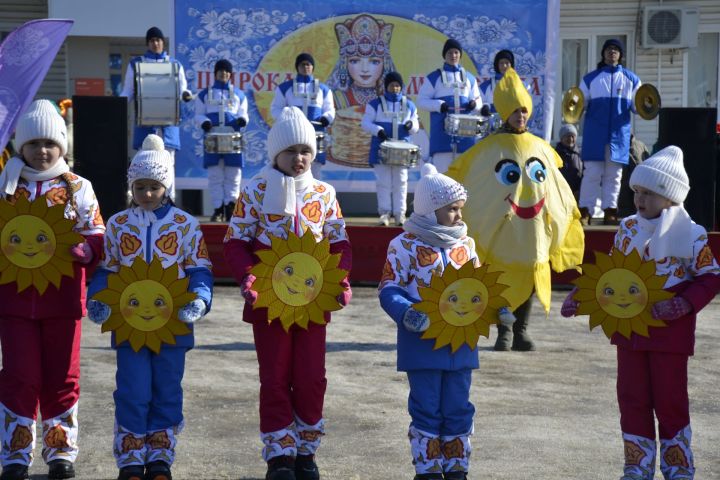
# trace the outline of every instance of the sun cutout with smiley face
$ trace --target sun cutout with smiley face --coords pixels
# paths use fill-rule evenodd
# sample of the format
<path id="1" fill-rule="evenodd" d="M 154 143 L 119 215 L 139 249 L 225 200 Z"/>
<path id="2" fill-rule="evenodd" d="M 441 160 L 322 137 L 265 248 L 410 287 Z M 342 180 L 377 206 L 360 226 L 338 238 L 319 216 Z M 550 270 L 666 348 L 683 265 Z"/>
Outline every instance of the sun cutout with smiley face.
<path id="1" fill-rule="evenodd" d="M 338 267 L 341 258 L 341 254 L 331 254 L 329 240 L 324 238 L 319 244 L 309 232 L 300 237 L 291 232 L 286 240 L 271 236 L 271 249 L 261 250 L 254 252 L 261 260 L 249 271 L 258 278 L 253 285 L 259 295 L 253 308 L 268 308 L 268 322 L 279 319 L 286 332 L 292 324 L 296 324 L 302 328 L 307 329 L 309 321 L 322 325 L 326 323 L 324 319 L 324 312 L 335 311 L 343 307 L 337 302 L 337 296 L 347 289 L 339 283 L 347 276 L 348 272 Z"/>
<path id="2" fill-rule="evenodd" d="M 175 335 L 185 335 L 191 333 L 189 327 L 178 319 L 178 310 L 196 298 L 196 294 L 188 291 L 189 277 L 179 278 L 179 271 L 176 262 L 164 270 L 161 260 L 156 256 L 149 265 L 139 256 L 134 259 L 131 267 L 121 266 L 119 271 L 108 276 L 107 288 L 95 294 L 92 298 L 111 306 L 111 314 L 107 322 L 102 325 L 102 332 L 115 331 L 116 345 L 128 340 L 134 351 L 138 351 L 145 346 L 158 354 L 163 343 L 175 345 Z"/>
<path id="3" fill-rule="evenodd" d="M 42 296 L 50 283 L 59 289 L 62 276 L 74 277 L 73 259 L 69 249 L 74 245 L 84 241 L 84 237 L 73 231 L 76 222 L 64 217 L 65 204 L 59 204 L 48 207 L 46 196 L 40 196 L 31 202 L 24 196 L 19 196 L 14 204 L 6 200 L 0 200 L 0 272 L 0 285 L 16 282 L 18 293 L 33 285 Z"/>
<path id="4" fill-rule="evenodd" d="M 421 338 L 426 339 L 436 339 L 434 350 L 450 344 L 453 354 L 465 342 L 471 349 L 476 347 L 480 335 L 489 337 L 489 325 L 497 323 L 497 310 L 509 303 L 501 294 L 508 286 L 496 282 L 502 272 L 488 272 L 488 265 L 476 268 L 471 262 L 467 262 L 460 269 L 446 268 L 442 275 L 433 275 L 429 287 L 419 287 L 421 301 L 412 307 L 429 315 L 430 325 Z"/>
<path id="5" fill-rule="evenodd" d="M 611 255 L 595 251 L 595 264 L 582 264 L 583 275 L 572 282 L 578 289 L 573 298 L 580 303 L 576 315 L 590 315 L 590 330 L 600 325 L 609 339 L 616 331 L 629 340 L 633 332 L 645 337 L 649 337 L 648 327 L 666 327 L 665 322 L 652 318 L 651 309 L 656 302 L 671 298 L 676 294 L 663 290 L 668 275 L 661 276 L 656 274 L 655 260 L 643 261 L 636 249 L 625 255 L 620 250 L 614 250 Z"/>

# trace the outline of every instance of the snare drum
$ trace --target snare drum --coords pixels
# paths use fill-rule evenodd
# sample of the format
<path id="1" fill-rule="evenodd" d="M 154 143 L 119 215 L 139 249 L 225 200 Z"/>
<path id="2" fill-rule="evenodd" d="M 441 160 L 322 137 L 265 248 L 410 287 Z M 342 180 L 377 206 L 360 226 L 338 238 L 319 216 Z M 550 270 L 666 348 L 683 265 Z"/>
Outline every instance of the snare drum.
<path id="1" fill-rule="evenodd" d="M 395 165 L 407 167 L 412 167 L 416 165 L 420 155 L 420 148 L 416 145 L 403 141 L 392 141 L 388 140 L 381 143 L 379 147 L 379 156 L 382 163 L 386 165 Z"/>
<path id="2" fill-rule="evenodd" d="M 211 131 L 206 134 L 203 141 L 205 153 L 216 154 L 238 154 L 242 153 L 243 145 L 242 133 L 234 131 L 230 128 L 229 130 L 221 130 L 220 127 L 214 127 Z M 230 127 L 224 127 L 227 129 Z"/>
<path id="3" fill-rule="evenodd" d="M 138 62 L 134 64 L 135 82 L 135 102 L 136 126 L 163 126 L 178 125 L 180 121 L 179 90 L 179 72 L 178 65 L 174 62 L 153 63 L 145 62 Z"/>
<path id="4" fill-rule="evenodd" d="M 465 114 L 448 114 L 445 120 L 445 132 L 449 135 L 461 137 L 472 137 L 483 136 L 487 133 L 488 127 L 488 122 L 487 117 Z"/>
<path id="5" fill-rule="evenodd" d="M 324 132 L 317 131 L 315 132 L 316 140 L 316 146 L 317 154 L 320 154 L 325 152 L 327 145 L 327 141 L 326 136 Z"/>

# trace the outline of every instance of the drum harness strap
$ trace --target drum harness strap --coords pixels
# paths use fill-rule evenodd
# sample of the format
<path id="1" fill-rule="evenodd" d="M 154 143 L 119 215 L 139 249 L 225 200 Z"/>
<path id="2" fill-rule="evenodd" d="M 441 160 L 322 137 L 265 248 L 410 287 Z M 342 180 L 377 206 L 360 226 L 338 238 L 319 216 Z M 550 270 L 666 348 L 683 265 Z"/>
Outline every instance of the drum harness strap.
<path id="1" fill-rule="evenodd" d="M 407 97 L 403 96 L 400 101 L 401 105 L 399 111 L 389 111 L 387 101 L 384 96 L 380 96 L 381 106 L 384 116 L 392 118 L 392 140 L 399 140 L 399 131 L 398 133 L 400 119 L 404 119 L 407 111 Z"/>
<path id="2" fill-rule="evenodd" d="M 453 88 L 454 100 L 454 110 L 456 114 L 461 110 L 459 97 L 461 87 L 464 91 L 466 84 L 466 73 L 464 68 L 460 67 L 459 69 L 460 77 L 460 81 L 456 81 L 455 72 L 449 72 L 444 70 L 440 70 L 442 82 L 445 87 Z"/>
<path id="3" fill-rule="evenodd" d="M 293 88 L 292 92 L 294 97 L 303 99 L 303 106 L 302 110 L 307 118 L 308 112 L 309 100 L 315 102 L 318 96 L 319 90 L 319 81 L 316 79 L 313 80 L 313 85 L 312 92 L 308 92 L 309 83 L 306 83 L 305 91 L 300 93 L 298 85 L 297 78 L 293 78 Z"/>
<path id="4" fill-rule="evenodd" d="M 209 86 L 208 88 L 207 105 L 215 105 L 219 107 L 218 116 L 219 116 L 218 121 L 220 127 L 225 125 L 225 97 L 223 93 L 225 89 L 220 89 L 220 100 L 213 99 L 213 86 Z M 230 84 L 229 82 L 227 92 L 228 92 L 227 101 L 227 108 L 231 107 L 235 101 L 236 96 L 231 82 Z"/>

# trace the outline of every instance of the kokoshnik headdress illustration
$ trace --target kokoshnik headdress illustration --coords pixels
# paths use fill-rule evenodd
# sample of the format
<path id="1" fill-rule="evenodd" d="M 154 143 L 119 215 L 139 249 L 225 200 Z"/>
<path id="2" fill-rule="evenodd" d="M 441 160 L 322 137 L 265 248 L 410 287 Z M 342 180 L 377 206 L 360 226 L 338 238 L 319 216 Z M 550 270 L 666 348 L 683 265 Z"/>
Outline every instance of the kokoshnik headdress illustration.
<path id="1" fill-rule="evenodd" d="M 383 59 L 383 76 L 389 72 L 395 70 L 390 54 L 390 43 L 394 26 L 364 13 L 356 17 L 346 20 L 342 23 L 335 24 L 335 32 L 338 40 L 339 50 L 339 60 L 332 74 L 330 83 L 343 90 L 348 88 L 351 82 L 347 66 L 347 59 L 352 56 L 367 57 L 378 57 Z"/>

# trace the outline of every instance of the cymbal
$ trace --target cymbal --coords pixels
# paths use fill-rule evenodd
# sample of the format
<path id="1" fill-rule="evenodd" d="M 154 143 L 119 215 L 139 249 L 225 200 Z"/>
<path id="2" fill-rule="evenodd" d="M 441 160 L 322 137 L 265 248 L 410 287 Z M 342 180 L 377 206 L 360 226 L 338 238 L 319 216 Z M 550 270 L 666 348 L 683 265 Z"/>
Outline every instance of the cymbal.
<path id="1" fill-rule="evenodd" d="M 563 94 L 562 103 L 562 118 L 565 123 L 573 124 L 577 124 L 579 121 L 584 109 L 584 96 L 581 90 L 577 87 L 572 87 Z"/>

